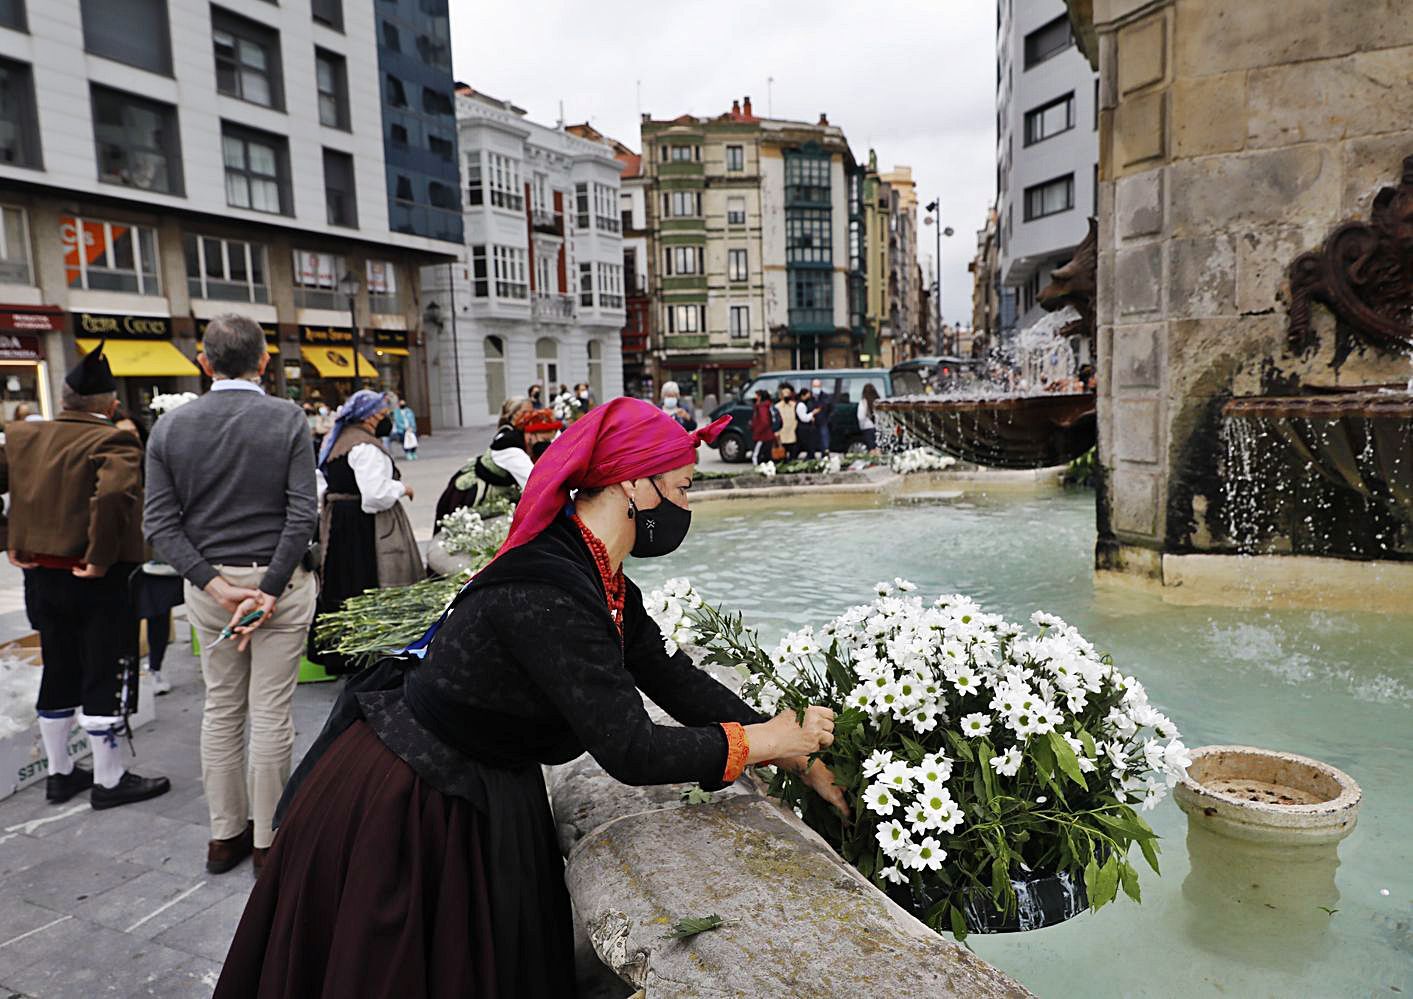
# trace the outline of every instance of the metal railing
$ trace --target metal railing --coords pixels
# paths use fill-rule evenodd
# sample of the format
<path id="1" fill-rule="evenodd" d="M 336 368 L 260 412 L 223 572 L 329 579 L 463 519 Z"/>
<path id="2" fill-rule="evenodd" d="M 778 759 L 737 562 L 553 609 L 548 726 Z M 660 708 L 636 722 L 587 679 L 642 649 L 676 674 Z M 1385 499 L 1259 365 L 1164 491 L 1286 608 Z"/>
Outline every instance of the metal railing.
<path id="1" fill-rule="evenodd" d="M 532 316 L 537 319 L 564 321 L 571 321 L 574 317 L 574 307 L 573 296 L 565 294 L 536 292 L 532 300 Z"/>

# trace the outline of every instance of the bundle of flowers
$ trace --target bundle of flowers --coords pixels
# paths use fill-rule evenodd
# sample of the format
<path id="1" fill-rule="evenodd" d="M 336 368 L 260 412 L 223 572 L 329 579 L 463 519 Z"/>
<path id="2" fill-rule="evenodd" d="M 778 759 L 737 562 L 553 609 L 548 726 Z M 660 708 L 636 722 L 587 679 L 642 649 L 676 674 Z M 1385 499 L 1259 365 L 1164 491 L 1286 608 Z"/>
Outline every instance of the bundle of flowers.
<path id="1" fill-rule="evenodd" d="M 774 461 L 765 461 L 756 466 L 756 472 L 761 475 L 768 478 L 773 477 L 777 474 L 777 469 Z"/>
<path id="2" fill-rule="evenodd" d="M 0 740 L 29 730 L 35 724 L 35 705 L 41 678 L 41 670 L 28 660 L 6 652 L 0 652 Z"/>
<path id="3" fill-rule="evenodd" d="M 469 507 L 460 507 L 441 520 L 439 539 L 442 547 L 449 555 L 467 555 L 479 560 L 482 564 L 490 560 L 508 535 L 512 516 L 497 516 L 486 519 L 477 511 Z M 509 512 L 513 514 L 513 505 Z"/>
<path id="4" fill-rule="evenodd" d="M 197 399 L 197 395 L 190 392 L 157 394 L 152 397 L 147 408 L 158 417 L 170 411 Z"/>
<path id="5" fill-rule="evenodd" d="M 572 393 L 566 392 L 555 397 L 551 404 L 555 417 L 567 426 L 584 414 L 586 410 L 584 402 Z"/>
<path id="6" fill-rule="evenodd" d="M 795 775 L 777 769 L 770 787 L 874 883 L 911 907 L 929 926 L 961 936 L 988 923 L 978 912 L 1014 917 L 1029 884 L 1052 875 L 1082 886 L 1094 910 L 1124 893 L 1139 901 L 1139 880 L 1128 853 L 1135 844 L 1155 873 L 1158 869 L 1156 835 L 1138 814 L 1155 806 L 1184 773 L 1190 758 L 1173 723 L 1149 703 L 1143 687 L 1060 618 L 1038 611 L 1030 617 L 1034 632 L 986 611 L 964 595 L 945 595 L 926 603 L 908 581 L 878 585 L 875 600 L 851 608 L 819 629 L 793 631 L 768 653 L 738 616 L 704 603 L 685 580 L 674 580 L 647 600 L 672 650 L 685 643 L 697 645 L 708 662 L 740 670 L 743 697 L 767 713 L 822 704 L 836 710 L 835 743 L 820 755 L 853 806 L 852 820 L 843 821 Z"/>
<path id="7" fill-rule="evenodd" d="M 928 447 L 915 447 L 892 455 L 890 464 L 893 471 L 905 474 L 919 472 L 945 470 L 956 463 L 956 459 L 949 455 L 941 454 Z"/>

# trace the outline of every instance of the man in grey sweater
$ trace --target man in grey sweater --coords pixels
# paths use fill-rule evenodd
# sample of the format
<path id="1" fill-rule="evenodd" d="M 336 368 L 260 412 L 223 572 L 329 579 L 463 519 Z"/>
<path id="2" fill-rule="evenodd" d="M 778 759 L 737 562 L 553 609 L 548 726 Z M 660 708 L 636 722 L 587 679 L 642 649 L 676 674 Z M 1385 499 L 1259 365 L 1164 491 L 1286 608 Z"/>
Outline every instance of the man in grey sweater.
<path id="1" fill-rule="evenodd" d="M 199 363 L 213 381 L 212 392 L 158 419 L 147 452 L 144 532 L 155 551 L 185 577 L 187 614 L 200 641 L 206 693 L 201 742 L 202 772 L 212 825 L 206 868 L 213 874 L 228 871 L 253 851 L 257 873 L 273 837 L 273 814 L 290 771 L 294 735 L 291 702 L 317 596 L 317 579 L 300 564 L 317 527 L 315 472 L 308 422 L 294 403 L 265 396 L 259 380 L 269 360 L 262 328 L 249 318 L 228 313 L 209 322 Z M 257 609 L 263 616 L 230 639 L 220 641 L 221 630 Z M 247 716 L 250 730 L 249 764 L 244 760 Z"/>

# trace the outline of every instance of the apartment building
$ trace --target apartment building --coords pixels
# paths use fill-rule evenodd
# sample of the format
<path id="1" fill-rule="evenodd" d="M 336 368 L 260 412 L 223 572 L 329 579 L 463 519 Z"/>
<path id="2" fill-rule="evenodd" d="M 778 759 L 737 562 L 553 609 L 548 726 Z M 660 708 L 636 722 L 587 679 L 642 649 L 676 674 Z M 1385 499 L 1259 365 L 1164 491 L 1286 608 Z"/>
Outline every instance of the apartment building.
<path id="1" fill-rule="evenodd" d="M 421 265 L 456 254 L 460 230 L 446 0 L 221 0 L 6 0 L 0 4 L 0 342 L 0 398 L 6 418 L 26 398 L 52 412 L 63 371 L 103 339 L 126 405 L 141 413 L 154 393 L 201 388 L 195 357 L 205 321 L 225 311 L 244 312 L 264 325 L 273 359 L 265 380 L 271 393 L 337 403 L 360 383 L 396 390 L 426 419 L 436 407 L 426 373 L 418 274 Z"/>
<path id="2" fill-rule="evenodd" d="M 443 420 L 481 425 L 498 413 L 504 400 L 538 382 L 549 397 L 561 386 L 586 381 L 599 401 L 623 394 L 620 334 L 624 324 L 624 268 L 619 162 L 608 142 L 573 134 L 560 123 L 552 127 L 529 121 L 525 108 L 458 84 L 455 105 L 461 156 L 465 244 L 459 264 L 426 268 L 422 282 L 439 316 L 445 316 L 433 363 L 442 389 Z"/>
<path id="3" fill-rule="evenodd" d="M 706 118 L 688 115 L 660 120 L 644 114 L 641 125 L 652 299 L 652 369 L 656 383 L 671 379 L 696 400 L 727 397 L 762 369 L 798 366 L 846 367 L 857 363 L 862 341 L 862 230 L 857 226 L 861 188 L 856 164 L 842 131 L 822 115 L 815 124 L 756 116 L 748 96 L 722 115 Z"/>
<path id="4" fill-rule="evenodd" d="M 890 350 L 885 350 L 881 364 L 888 365 L 927 354 L 930 350 L 922 318 L 922 274 L 917 255 L 918 199 L 911 166 L 896 166 L 890 171 L 880 173 L 879 178 L 889 191 L 890 200 L 888 246 L 889 267 L 888 282 L 889 323 L 892 334 Z"/>
<path id="5" fill-rule="evenodd" d="M 1037 293 L 1047 282 L 1050 271 L 1066 262 L 1087 233 L 1087 219 L 1097 211 L 1098 117 L 1098 76 L 1075 45 L 1064 0 L 997 0 L 997 194 L 999 260 L 1004 328 L 1027 326 L 1038 317 Z"/>
<path id="6" fill-rule="evenodd" d="M 647 209 L 649 185 L 644 172 L 641 155 L 617 143 L 616 154 L 622 169 L 620 201 L 623 227 L 625 302 L 626 313 L 621 346 L 625 394 L 643 398 L 654 398 L 656 386 L 649 360 L 649 343 L 651 328 L 651 256 Z"/>

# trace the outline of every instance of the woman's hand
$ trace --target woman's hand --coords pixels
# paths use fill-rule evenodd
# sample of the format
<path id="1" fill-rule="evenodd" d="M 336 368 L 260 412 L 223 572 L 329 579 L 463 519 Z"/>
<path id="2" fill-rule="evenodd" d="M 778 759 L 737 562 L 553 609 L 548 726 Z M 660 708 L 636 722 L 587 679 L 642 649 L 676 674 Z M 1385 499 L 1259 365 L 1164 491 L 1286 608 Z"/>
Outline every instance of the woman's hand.
<path id="1" fill-rule="evenodd" d="M 836 784 L 832 771 L 820 760 L 816 759 L 811 763 L 808 757 L 802 756 L 774 761 L 776 766 L 801 776 L 806 785 L 833 807 L 845 821 L 850 821 L 853 815 L 841 788 Z"/>
<path id="2" fill-rule="evenodd" d="M 749 745 L 748 763 L 761 763 L 789 757 L 808 756 L 833 744 L 834 711 L 820 706 L 810 706 L 806 710 L 802 721 L 797 721 L 795 710 L 787 709 L 768 722 L 747 726 L 745 730 Z"/>

